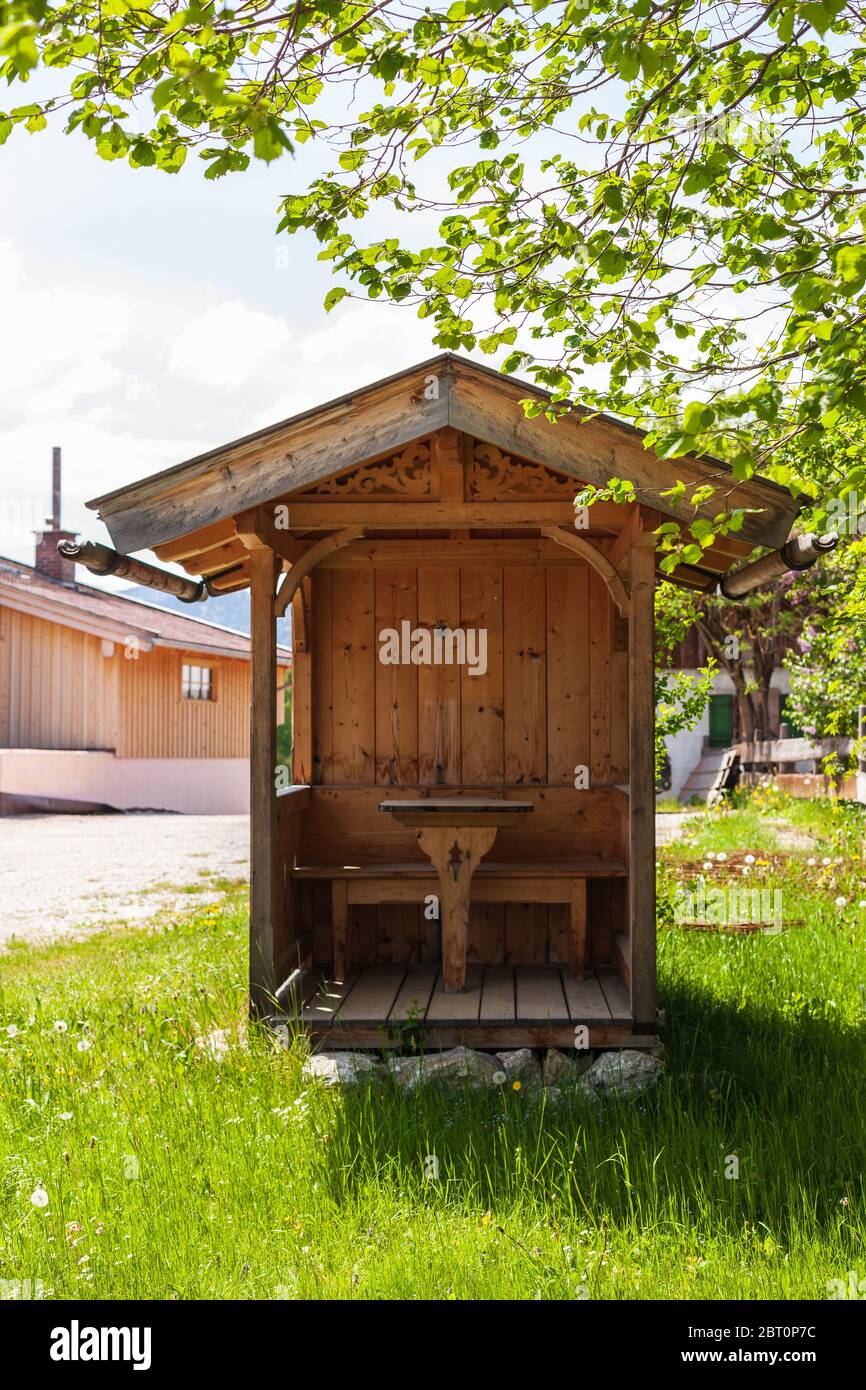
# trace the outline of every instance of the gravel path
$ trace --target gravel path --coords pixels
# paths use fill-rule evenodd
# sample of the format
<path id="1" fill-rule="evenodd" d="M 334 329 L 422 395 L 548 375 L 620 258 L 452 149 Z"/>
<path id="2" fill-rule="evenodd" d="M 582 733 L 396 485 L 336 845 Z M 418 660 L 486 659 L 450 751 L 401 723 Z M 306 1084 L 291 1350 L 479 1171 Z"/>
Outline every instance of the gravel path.
<path id="1" fill-rule="evenodd" d="M 14 937 L 32 940 L 79 934 L 86 928 L 151 919 L 163 910 L 185 909 L 218 899 L 226 882 L 248 877 L 248 820 L 246 816 L 120 815 L 11 816 L 0 821 L 0 944 Z"/>
<path id="2" fill-rule="evenodd" d="M 702 812 L 686 811 L 661 813 L 656 816 L 656 845 L 663 845 L 671 844 L 680 838 L 685 827 L 689 822 L 694 821 L 695 817 L 703 814 Z"/>
<path id="3" fill-rule="evenodd" d="M 13 938 L 33 940 L 82 935 L 88 928 L 148 920 L 164 910 L 182 910 L 218 899 L 227 881 L 245 880 L 248 873 L 248 819 L 242 816 L 141 815 L 73 815 L 13 817 L 0 819 L 0 946 Z M 657 842 L 664 845 L 679 837 L 683 824 L 696 813 L 670 813 L 657 816 Z"/>

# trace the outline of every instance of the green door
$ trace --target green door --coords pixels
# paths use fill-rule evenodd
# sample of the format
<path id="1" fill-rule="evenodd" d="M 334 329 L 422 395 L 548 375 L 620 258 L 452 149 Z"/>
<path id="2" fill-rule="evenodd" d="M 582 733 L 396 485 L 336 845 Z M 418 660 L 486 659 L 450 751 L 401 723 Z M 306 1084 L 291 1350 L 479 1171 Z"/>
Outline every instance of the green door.
<path id="1" fill-rule="evenodd" d="M 726 747 L 732 742 L 733 734 L 733 695 L 722 694 L 710 696 L 709 719 L 709 743 L 711 747 Z"/>

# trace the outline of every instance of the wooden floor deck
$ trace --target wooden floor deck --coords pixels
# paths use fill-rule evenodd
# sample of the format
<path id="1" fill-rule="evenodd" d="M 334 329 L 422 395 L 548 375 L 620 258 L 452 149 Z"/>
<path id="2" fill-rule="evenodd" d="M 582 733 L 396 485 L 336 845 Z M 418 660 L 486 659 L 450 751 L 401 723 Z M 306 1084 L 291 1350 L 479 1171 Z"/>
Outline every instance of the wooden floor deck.
<path id="1" fill-rule="evenodd" d="M 579 982 L 569 970 L 551 966 L 499 966 L 469 967 L 466 993 L 445 993 L 440 969 L 434 965 L 376 965 L 358 969 L 341 982 L 325 980 L 320 972 L 307 971 L 283 985 L 278 997 L 285 1011 L 318 1041 L 334 1048 L 402 1046 L 410 1033 L 422 1034 L 427 1047 L 449 1047 L 461 1042 L 476 1047 L 574 1046 L 576 1026 L 587 1025 L 590 1047 L 650 1046 L 655 1038 L 635 1036 L 626 985 L 616 970 L 600 968 Z"/>

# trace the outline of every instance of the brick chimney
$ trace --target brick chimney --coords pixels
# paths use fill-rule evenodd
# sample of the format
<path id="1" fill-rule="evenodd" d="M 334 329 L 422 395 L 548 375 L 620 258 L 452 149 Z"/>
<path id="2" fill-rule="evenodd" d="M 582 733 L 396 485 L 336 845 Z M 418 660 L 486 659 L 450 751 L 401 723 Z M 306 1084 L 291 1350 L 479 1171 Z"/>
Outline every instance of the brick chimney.
<path id="1" fill-rule="evenodd" d="M 70 584 L 75 583 L 75 562 L 62 557 L 57 550 L 58 542 L 62 540 L 74 540 L 78 534 L 61 529 L 61 447 L 53 447 L 53 459 L 52 516 L 46 519 L 46 527 L 42 534 L 38 535 L 35 552 L 35 568 L 38 573 L 48 578 Z"/>

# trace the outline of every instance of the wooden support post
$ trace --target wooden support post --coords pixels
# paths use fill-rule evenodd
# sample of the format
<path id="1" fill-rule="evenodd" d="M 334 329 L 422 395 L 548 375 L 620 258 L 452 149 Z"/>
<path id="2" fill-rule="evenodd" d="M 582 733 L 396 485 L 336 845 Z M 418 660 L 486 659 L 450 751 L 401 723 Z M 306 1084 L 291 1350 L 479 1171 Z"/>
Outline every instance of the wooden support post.
<path id="1" fill-rule="evenodd" d="M 309 616 L 309 591 L 310 580 L 306 579 L 294 596 L 292 603 L 292 644 L 293 656 L 292 679 L 292 779 L 295 784 L 309 786 L 312 782 L 313 737 L 312 722 L 312 655 Z"/>
<path id="2" fill-rule="evenodd" d="M 348 924 L 348 885 L 346 879 L 332 879 L 332 936 L 333 978 L 338 981 L 345 981 L 350 967 L 350 947 Z"/>
<path id="3" fill-rule="evenodd" d="M 572 971 L 578 980 L 584 980 L 587 940 L 587 879 L 576 879 L 571 882 L 570 891 L 570 929 L 569 934 L 571 965 Z"/>
<path id="4" fill-rule="evenodd" d="M 655 892 L 654 629 L 655 539 L 651 534 L 641 534 L 630 552 L 629 703 L 630 804 L 629 905 L 631 965 L 631 1008 L 636 1031 L 656 1026 L 656 896 Z"/>
<path id="5" fill-rule="evenodd" d="M 465 988 L 471 885 L 475 868 L 494 842 L 497 832 L 496 827 L 461 827 L 425 828 L 418 831 L 418 842 L 437 870 L 440 887 L 440 916 L 442 927 L 442 975 L 445 992 L 463 992 Z"/>
<path id="6" fill-rule="evenodd" d="M 276 630 L 274 604 L 277 564 L 273 551 L 261 545 L 249 552 L 251 583 L 250 815 L 250 938 L 249 979 L 251 1008 L 256 1011 L 268 1011 L 276 987 L 275 964 L 277 895 L 276 890 L 276 795 L 275 791 L 276 729 L 274 702 L 276 679 Z"/>

